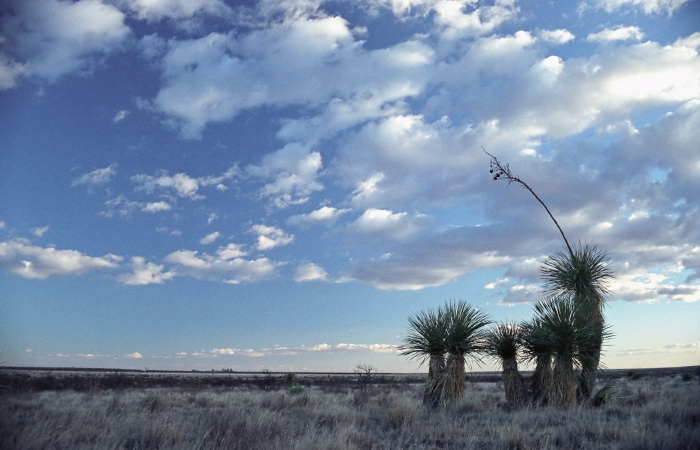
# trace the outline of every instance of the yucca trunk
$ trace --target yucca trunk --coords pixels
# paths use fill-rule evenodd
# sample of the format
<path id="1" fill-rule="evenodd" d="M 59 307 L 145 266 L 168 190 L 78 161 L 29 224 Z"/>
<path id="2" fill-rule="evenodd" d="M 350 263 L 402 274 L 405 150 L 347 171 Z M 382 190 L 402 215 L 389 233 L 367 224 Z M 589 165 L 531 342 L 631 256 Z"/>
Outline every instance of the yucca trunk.
<path id="1" fill-rule="evenodd" d="M 548 401 L 547 394 L 552 381 L 552 372 L 551 357 L 544 355 L 536 357 L 536 366 L 532 377 L 531 384 L 532 398 L 534 403 L 539 404 L 546 404 Z"/>
<path id="2" fill-rule="evenodd" d="M 554 405 L 567 408 L 576 404 L 576 390 L 577 384 L 572 359 L 564 357 L 556 357 L 552 373 L 552 379 L 548 393 L 549 402 Z"/>
<path id="3" fill-rule="evenodd" d="M 445 378 L 442 395 L 445 402 L 452 402 L 462 397 L 465 391 L 465 362 L 463 356 L 455 353 L 450 353 L 447 357 L 445 369 Z"/>
<path id="4" fill-rule="evenodd" d="M 581 367 L 581 376 L 578 386 L 578 399 L 582 402 L 589 400 L 595 387 L 600 359 L 603 340 L 603 334 L 604 320 L 602 312 L 602 301 L 597 294 L 593 294 L 592 298 L 583 300 L 586 307 L 582 309 L 588 314 L 584 319 L 586 325 L 592 327 L 595 331 L 595 336 L 592 343 L 591 348 L 582 350 Z"/>
<path id="5" fill-rule="evenodd" d="M 434 354 L 430 356 L 428 378 L 424 393 L 423 404 L 431 408 L 437 408 L 441 403 L 445 380 L 445 371 L 446 365 L 444 355 L 440 354 Z"/>
<path id="6" fill-rule="evenodd" d="M 527 398 L 524 380 L 518 369 L 516 358 L 506 358 L 502 360 L 502 365 L 503 371 L 502 376 L 506 398 L 507 402 L 515 406 L 521 405 L 525 403 Z"/>

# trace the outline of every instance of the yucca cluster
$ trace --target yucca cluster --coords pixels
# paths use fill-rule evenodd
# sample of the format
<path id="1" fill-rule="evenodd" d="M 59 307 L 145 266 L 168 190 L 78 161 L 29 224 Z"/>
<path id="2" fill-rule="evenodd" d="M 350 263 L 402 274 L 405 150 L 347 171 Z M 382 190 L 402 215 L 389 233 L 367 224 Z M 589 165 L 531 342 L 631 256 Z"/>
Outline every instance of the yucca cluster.
<path id="1" fill-rule="evenodd" d="M 589 400 L 595 384 L 602 344 L 611 334 L 604 324 L 602 310 L 610 274 L 606 254 L 593 246 L 586 244 L 575 246 L 570 254 L 562 253 L 546 260 L 542 269 L 547 297 L 535 304 L 533 318 L 529 321 L 496 324 L 487 329 L 492 322 L 487 315 L 464 302 L 449 302 L 440 308 L 424 311 L 409 318 L 409 330 L 400 349 L 401 353 L 429 363 L 429 372 L 424 397 L 424 404 L 434 407 L 454 401 L 464 394 L 465 362 L 468 357 L 479 363 L 484 355 L 500 361 L 506 400 L 513 406 L 528 404 L 551 404 L 564 407 Z M 519 372 L 518 364 L 528 361 L 536 366 L 531 378 L 526 380 Z"/>

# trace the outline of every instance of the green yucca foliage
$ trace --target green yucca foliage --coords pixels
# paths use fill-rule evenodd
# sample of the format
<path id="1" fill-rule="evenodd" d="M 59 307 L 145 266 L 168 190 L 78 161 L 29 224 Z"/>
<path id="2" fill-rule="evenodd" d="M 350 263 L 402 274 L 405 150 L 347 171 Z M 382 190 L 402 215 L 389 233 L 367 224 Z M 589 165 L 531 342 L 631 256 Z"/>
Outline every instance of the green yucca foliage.
<path id="1" fill-rule="evenodd" d="M 533 345 L 539 348 L 547 348 L 553 362 L 552 380 L 547 390 L 548 400 L 555 405 L 567 407 L 575 403 L 576 399 L 576 383 L 575 368 L 582 368 L 589 364 L 591 351 L 597 344 L 600 337 L 609 335 L 608 331 L 591 325 L 581 312 L 582 305 L 572 296 L 557 296 L 538 302 L 535 306 L 535 320 L 540 323 L 536 333 L 530 336 Z"/>
<path id="2" fill-rule="evenodd" d="M 541 272 L 545 282 L 545 290 L 552 295 L 575 295 L 581 300 L 598 301 L 602 302 L 609 291 L 608 284 L 613 275 L 609 267 L 609 259 L 606 252 L 589 243 L 583 244 L 577 243 L 570 253 L 560 252 L 544 261 Z"/>
<path id="3" fill-rule="evenodd" d="M 605 298 L 609 293 L 608 284 L 612 277 L 607 253 L 588 243 L 584 244 L 579 243 L 567 252 L 560 252 L 545 261 L 541 270 L 545 283 L 545 290 L 552 295 L 564 295 L 573 296 L 579 307 L 578 311 L 583 321 L 597 331 L 594 342 L 588 350 L 582 366 L 581 382 L 578 388 L 579 397 L 582 401 L 589 399 L 595 385 L 604 337 L 604 324 L 603 309 Z"/>
<path id="4" fill-rule="evenodd" d="M 501 323 L 491 328 L 485 335 L 485 354 L 494 358 L 502 359 L 513 358 L 517 358 L 522 344 L 522 340 L 521 335 L 523 331 L 520 326 L 514 323 Z"/>
<path id="5" fill-rule="evenodd" d="M 447 303 L 444 307 L 446 329 L 445 338 L 447 354 L 445 385 L 443 389 L 443 399 L 448 402 L 454 401 L 463 396 L 465 389 L 465 358 L 469 357 L 478 363 L 481 361 L 478 355 L 484 348 L 484 328 L 491 323 L 488 315 L 474 308 L 466 302 L 460 301 Z"/>
<path id="6" fill-rule="evenodd" d="M 485 335 L 485 354 L 499 361 L 502 367 L 502 376 L 506 399 L 508 403 L 515 406 L 523 404 L 527 401 L 527 395 L 524 380 L 518 369 L 518 360 L 520 353 L 522 342 L 522 329 L 517 325 L 513 323 L 501 323 L 488 331 Z"/>
<path id="7" fill-rule="evenodd" d="M 419 359 L 422 366 L 432 355 L 444 355 L 446 351 L 446 329 L 445 314 L 444 309 L 440 308 L 435 310 L 422 311 L 415 316 L 408 318 L 409 325 L 407 334 L 404 338 L 405 345 L 399 347 L 400 354 L 408 356 L 414 359 Z"/>
<path id="8" fill-rule="evenodd" d="M 404 338 L 405 345 L 399 347 L 400 354 L 419 360 L 421 365 L 428 361 L 429 371 L 423 399 L 424 404 L 432 408 L 437 407 L 441 403 L 445 380 L 445 363 L 446 343 L 445 339 L 446 329 L 445 313 L 443 309 L 423 311 L 408 319 L 409 323 L 408 332 Z"/>
<path id="9" fill-rule="evenodd" d="M 462 301 L 447 303 L 444 308 L 446 327 L 445 339 L 447 352 L 464 358 L 470 356 L 478 360 L 477 353 L 484 349 L 484 328 L 492 322 L 488 315 L 474 308 L 469 304 Z"/>
<path id="10" fill-rule="evenodd" d="M 404 345 L 399 347 L 400 354 L 420 360 L 421 364 L 429 360 L 429 375 L 423 402 L 432 407 L 462 397 L 465 389 L 464 381 L 465 377 L 465 358 L 469 356 L 478 361 L 477 353 L 483 349 L 483 328 L 490 323 L 487 315 L 475 309 L 465 302 L 448 302 L 441 308 L 421 312 L 409 319 L 409 329 L 404 339 Z"/>
<path id="11" fill-rule="evenodd" d="M 547 404 L 547 392 L 551 384 L 552 372 L 552 355 L 546 340 L 541 334 L 545 332 L 542 326 L 541 321 L 535 318 L 528 322 L 523 322 L 520 324 L 522 353 L 524 359 L 535 363 L 535 368 L 530 383 L 530 393 L 534 404 Z"/>

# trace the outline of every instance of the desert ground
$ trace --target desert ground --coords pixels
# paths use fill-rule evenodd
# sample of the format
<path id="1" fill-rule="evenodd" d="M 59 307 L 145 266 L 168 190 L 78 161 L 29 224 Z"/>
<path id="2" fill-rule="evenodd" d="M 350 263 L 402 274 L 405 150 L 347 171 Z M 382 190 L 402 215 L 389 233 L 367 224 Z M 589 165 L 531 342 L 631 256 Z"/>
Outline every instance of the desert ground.
<path id="1" fill-rule="evenodd" d="M 613 383 L 616 394 L 599 406 L 579 405 L 567 410 L 549 406 L 512 408 L 506 404 L 499 373 L 468 373 L 466 395 L 454 404 L 430 410 L 422 404 L 425 374 L 384 374 L 358 366 L 353 373 L 181 372 L 0 368 L 0 449 L 450 449 L 700 449 L 700 367 L 604 371 L 598 386 Z"/>

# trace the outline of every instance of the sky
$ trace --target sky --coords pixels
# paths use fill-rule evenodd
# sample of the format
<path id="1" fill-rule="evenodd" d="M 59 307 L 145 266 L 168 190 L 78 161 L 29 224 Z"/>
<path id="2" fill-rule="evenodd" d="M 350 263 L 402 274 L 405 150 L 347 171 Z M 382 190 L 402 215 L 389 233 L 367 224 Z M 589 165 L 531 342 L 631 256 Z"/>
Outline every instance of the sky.
<path id="1" fill-rule="evenodd" d="M 608 253 L 613 278 L 604 315 L 614 334 L 604 350 L 603 362 L 608 369 L 700 365 L 700 1 L 678 0 L 483 1 L 473 0 L 8 0 L 0 5 L 0 363 L 9 366 L 82 367 L 195 370 L 350 371 L 366 363 L 383 372 L 426 371 L 426 367 L 397 353 L 411 314 L 463 299 L 499 323 L 532 318 L 533 303 L 544 298 L 539 268 L 547 257 L 565 250 L 564 241 L 544 209 L 524 187 L 491 178 L 487 150 L 525 181 L 547 205 L 570 241 L 595 245 Z M 469 370 L 493 370 L 497 364 L 487 361 Z"/>

